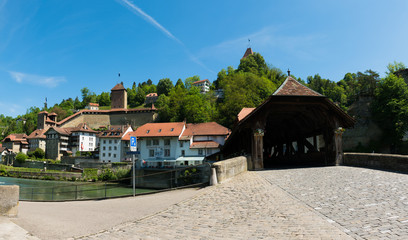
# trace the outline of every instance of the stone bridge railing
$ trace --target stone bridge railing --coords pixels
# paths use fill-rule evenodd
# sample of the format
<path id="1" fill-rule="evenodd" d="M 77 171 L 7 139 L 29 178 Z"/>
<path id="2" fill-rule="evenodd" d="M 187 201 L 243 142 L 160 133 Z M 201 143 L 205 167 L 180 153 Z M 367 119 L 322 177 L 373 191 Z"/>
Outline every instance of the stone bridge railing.
<path id="1" fill-rule="evenodd" d="M 402 172 L 408 172 L 408 155 L 385 154 L 367 153 L 344 153 L 344 160 L 343 165 L 349 166 L 364 167 L 371 168 L 388 170 Z"/>
<path id="2" fill-rule="evenodd" d="M 242 156 L 220 161 L 213 163 L 212 168 L 213 168 L 212 179 L 213 177 L 212 183 L 220 183 L 248 170 L 248 161 L 247 157 Z"/>

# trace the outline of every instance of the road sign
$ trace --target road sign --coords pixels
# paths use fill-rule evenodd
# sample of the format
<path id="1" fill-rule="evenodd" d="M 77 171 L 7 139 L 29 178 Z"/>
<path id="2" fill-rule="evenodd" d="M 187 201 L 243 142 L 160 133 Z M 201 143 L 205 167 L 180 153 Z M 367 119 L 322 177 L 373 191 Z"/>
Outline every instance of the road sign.
<path id="1" fill-rule="evenodd" d="M 137 143 L 136 138 L 135 136 L 131 136 L 130 139 L 130 151 L 132 152 L 136 152 L 137 150 Z"/>

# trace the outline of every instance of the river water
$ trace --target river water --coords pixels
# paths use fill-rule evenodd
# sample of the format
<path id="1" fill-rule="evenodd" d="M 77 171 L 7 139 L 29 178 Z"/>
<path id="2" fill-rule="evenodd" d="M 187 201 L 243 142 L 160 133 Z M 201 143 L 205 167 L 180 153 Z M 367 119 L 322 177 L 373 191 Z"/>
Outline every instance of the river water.
<path id="1" fill-rule="evenodd" d="M 37 201 L 67 201 L 76 200 L 93 199 L 108 198 L 124 196 L 129 196 L 133 194 L 133 190 L 131 186 L 127 186 L 115 183 L 84 183 L 60 181 L 52 181 L 44 180 L 28 179 L 5 177 L 0 177 L 0 185 L 20 185 L 20 200 Z M 136 189 L 136 194 L 155 191 L 148 189 Z"/>

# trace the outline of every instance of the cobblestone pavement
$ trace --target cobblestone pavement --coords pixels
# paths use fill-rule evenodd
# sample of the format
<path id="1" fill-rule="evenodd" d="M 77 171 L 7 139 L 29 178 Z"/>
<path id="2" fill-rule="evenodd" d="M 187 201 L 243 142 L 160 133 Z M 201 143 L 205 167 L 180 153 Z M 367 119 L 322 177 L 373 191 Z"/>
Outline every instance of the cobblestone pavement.
<path id="1" fill-rule="evenodd" d="M 257 172 L 274 185 L 278 186 L 285 191 L 320 213 L 331 221 L 338 224 L 347 229 L 346 232 L 355 238 L 360 237 L 364 239 L 408 239 L 408 175 L 382 171 L 361 168 L 347 167 L 325 167 L 321 168 L 305 168 L 281 170 L 273 170 Z"/>
<path id="2" fill-rule="evenodd" d="M 260 176 L 274 175 L 274 172 L 250 172 L 244 173 L 223 184 L 211 187 L 196 197 L 172 206 L 166 210 L 145 218 L 119 225 L 116 227 L 93 235 L 81 237 L 80 239 L 352 239 L 340 226 L 293 197 L 280 188 Z M 279 178 L 272 177 L 268 180 L 280 182 Z M 285 178 L 284 172 L 278 172 Z"/>

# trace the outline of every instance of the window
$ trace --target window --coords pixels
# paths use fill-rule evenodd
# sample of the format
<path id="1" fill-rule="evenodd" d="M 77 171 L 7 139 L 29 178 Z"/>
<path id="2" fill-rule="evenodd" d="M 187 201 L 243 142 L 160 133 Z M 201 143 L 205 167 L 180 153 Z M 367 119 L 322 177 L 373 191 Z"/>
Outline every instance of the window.
<path id="1" fill-rule="evenodd" d="M 207 149 L 207 152 L 209 155 L 212 154 L 212 149 Z"/>
<path id="2" fill-rule="evenodd" d="M 111 157 L 111 153 L 108 153 L 108 156 Z"/>
<path id="3" fill-rule="evenodd" d="M 113 157 L 116 158 L 116 154 L 113 154 Z"/>
<path id="4" fill-rule="evenodd" d="M 93 147 L 93 143 L 91 143 L 93 142 L 89 143 L 89 147 Z"/>
<path id="5" fill-rule="evenodd" d="M 161 129 L 159 129 L 158 131 L 160 134 L 161 130 Z"/>
<path id="6" fill-rule="evenodd" d="M 112 150 L 112 148 L 113 147 L 109 146 L 109 150 Z"/>
<path id="7" fill-rule="evenodd" d="M 82 135 L 82 140 L 84 140 L 84 137 Z"/>
<path id="8" fill-rule="evenodd" d="M 151 140 L 149 139 L 147 140 L 146 141 L 146 145 L 149 146 L 151 145 Z"/>
<path id="9" fill-rule="evenodd" d="M 180 147 L 183 147 L 183 141 L 180 141 L 179 143 Z"/>
<path id="10" fill-rule="evenodd" d="M 103 140 L 103 143 L 106 144 L 106 140 Z"/>
<path id="11" fill-rule="evenodd" d="M 164 155 L 165 157 L 169 157 L 170 155 L 170 149 L 165 149 L 164 151 Z"/>
<path id="12" fill-rule="evenodd" d="M 112 142 L 112 140 L 109 140 L 110 145 Z"/>
<path id="13" fill-rule="evenodd" d="M 103 146 L 103 150 L 106 150 L 106 148 L 107 147 Z"/>
<path id="14" fill-rule="evenodd" d="M 151 149 L 149 151 L 149 157 L 154 157 L 154 151 L 155 150 Z"/>
<path id="15" fill-rule="evenodd" d="M 117 146 L 114 146 L 114 150 L 117 150 Z"/>
<path id="16" fill-rule="evenodd" d="M 115 145 L 117 142 L 117 140 L 114 140 Z"/>
<path id="17" fill-rule="evenodd" d="M 170 139 L 165 139 L 164 141 L 164 145 L 170 145 Z"/>
<path id="18" fill-rule="evenodd" d="M 105 153 L 103 153 L 103 157 L 105 157 Z"/>
<path id="19" fill-rule="evenodd" d="M 174 130 L 174 128 L 170 128 L 172 129 L 169 131 L 173 132 Z"/>
<path id="20" fill-rule="evenodd" d="M 153 145 L 159 145 L 159 140 L 158 139 L 154 139 L 153 141 Z"/>
<path id="21" fill-rule="evenodd" d="M 181 153 L 182 156 L 185 156 L 185 150 L 182 150 Z"/>
<path id="22" fill-rule="evenodd" d="M 198 152 L 199 155 L 203 155 L 203 149 L 199 149 Z"/>

